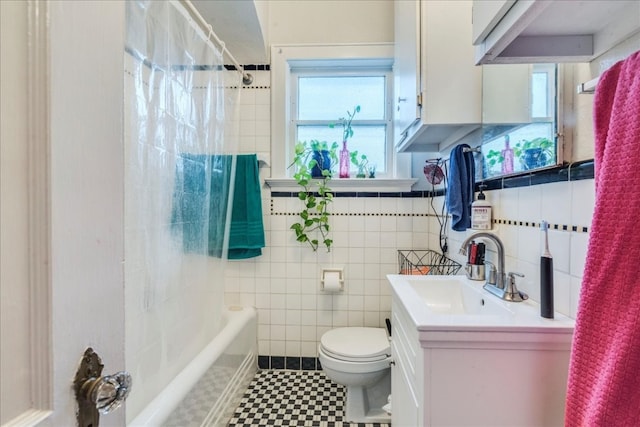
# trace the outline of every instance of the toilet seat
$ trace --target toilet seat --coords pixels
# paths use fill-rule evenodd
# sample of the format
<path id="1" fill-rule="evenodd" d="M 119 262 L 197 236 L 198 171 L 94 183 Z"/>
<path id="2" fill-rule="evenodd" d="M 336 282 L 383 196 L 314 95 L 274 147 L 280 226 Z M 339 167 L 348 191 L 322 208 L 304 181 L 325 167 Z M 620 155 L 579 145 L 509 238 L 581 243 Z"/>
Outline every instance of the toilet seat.
<path id="1" fill-rule="evenodd" d="M 385 329 L 381 328 L 361 327 L 346 327 L 333 329 L 325 333 L 321 338 L 320 347 L 327 355 L 336 359 L 349 362 L 372 362 L 384 360 L 390 356 L 390 346 Z"/>

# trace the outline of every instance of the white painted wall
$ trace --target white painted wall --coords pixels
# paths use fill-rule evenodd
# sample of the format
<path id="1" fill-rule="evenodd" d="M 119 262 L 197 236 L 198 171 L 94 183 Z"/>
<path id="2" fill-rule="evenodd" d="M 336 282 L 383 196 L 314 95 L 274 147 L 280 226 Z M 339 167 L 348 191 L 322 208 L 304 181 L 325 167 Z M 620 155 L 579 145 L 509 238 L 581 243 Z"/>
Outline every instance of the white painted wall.
<path id="1" fill-rule="evenodd" d="M 361 43 L 394 42 L 394 9 L 393 0 L 337 0 L 333 1 L 317 0 L 290 1 L 285 0 L 269 0 L 268 27 L 269 44 L 326 43 Z"/>

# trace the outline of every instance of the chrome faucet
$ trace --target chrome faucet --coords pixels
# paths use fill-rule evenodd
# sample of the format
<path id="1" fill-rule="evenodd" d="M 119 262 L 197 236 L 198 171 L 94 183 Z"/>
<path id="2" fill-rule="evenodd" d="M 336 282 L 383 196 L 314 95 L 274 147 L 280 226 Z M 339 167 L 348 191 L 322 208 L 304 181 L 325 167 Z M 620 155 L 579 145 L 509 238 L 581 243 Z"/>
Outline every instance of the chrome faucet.
<path id="1" fill-rule="evenodd" d="M 495 245 L 497 249 L 498 263 L 496 272 L 493 265 L 483 288 L 494 295 L 504 300 L 515 302 L 525 301 L 528 297 L 524 292 L 518 291 L 515 280 L 515 276 L 524 277 L 522 274 L 513 272 L 505 273 L 505 262 L 504 245 L 497 235 L 487 232 L 480 232 L 470 235 L 462 244 L 459 253 L 466 256 L 467 247 L 472 240 L 482 238 L 490 239 Z"/>

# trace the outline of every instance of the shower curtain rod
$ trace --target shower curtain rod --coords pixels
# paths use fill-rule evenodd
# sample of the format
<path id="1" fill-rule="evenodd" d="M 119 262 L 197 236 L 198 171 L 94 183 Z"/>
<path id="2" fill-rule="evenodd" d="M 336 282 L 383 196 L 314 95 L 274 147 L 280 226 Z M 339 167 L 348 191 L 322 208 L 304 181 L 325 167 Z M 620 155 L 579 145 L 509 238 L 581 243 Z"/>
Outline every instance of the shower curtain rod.
<path id="1" fill-rule="evenodd" d="M 179 0 L 199 22 L 200 27 L 208 34 L 208 40 L 213 39 L 222 49 L 224 54 L 231 60 L 237 71 L 241 73 L 243 77 L 242 81 L 244 85 L 250 85 L 253 81 L 253 76 L 250 74 L 245 72 L 243 68 L 226 47 L 225 43 L 215 34 L 212 27 L 189 0 Z"/>

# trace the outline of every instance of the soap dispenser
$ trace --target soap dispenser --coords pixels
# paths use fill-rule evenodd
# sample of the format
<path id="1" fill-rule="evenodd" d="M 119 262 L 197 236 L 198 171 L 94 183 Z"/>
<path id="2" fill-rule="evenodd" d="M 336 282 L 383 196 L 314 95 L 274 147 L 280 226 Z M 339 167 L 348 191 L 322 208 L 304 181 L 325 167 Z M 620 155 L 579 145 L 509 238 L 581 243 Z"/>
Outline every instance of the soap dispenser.
<path id="1" fill-rule="evenodd" d="M 477 197 L 477 200 L 472 203 L 471 212 L 471 228 L 477 230 L 490 230 L 492 227 L 492 205 L 486 200 L 486 196 L 483 192 L 484 185 L 479 185 L 480 191 Z"/>

